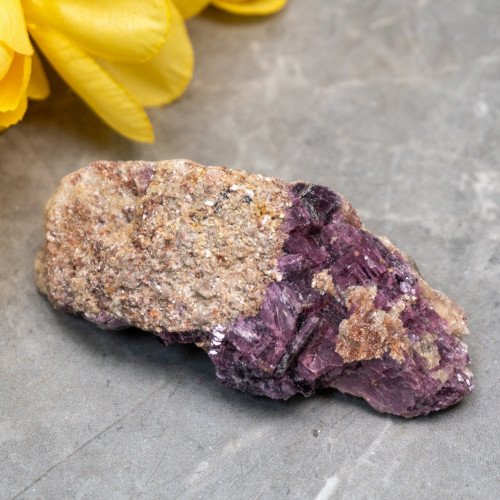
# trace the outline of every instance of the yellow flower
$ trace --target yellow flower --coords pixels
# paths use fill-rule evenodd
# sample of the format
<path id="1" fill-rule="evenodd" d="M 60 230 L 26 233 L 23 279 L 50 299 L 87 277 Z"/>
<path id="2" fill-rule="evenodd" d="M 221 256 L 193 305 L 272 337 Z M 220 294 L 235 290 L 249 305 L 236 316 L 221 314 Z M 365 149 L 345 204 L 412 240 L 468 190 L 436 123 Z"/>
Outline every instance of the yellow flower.
<path id="1" fill-rule="evenodd" d="M 193 50 L 182 17 L 173 3 L 169 0 L 0 0 L 0 79 L 4 69 L 8 68 L 0 81 L 0 126 L 6 127 L 22 118 L 26 108 L 26 97 L 43 98 L 48 94 L 48 87 L 40 62 L 29 41 L 26 29 L 39 48 L 61 76 L 101 119 L 126 137 L 143 142 L 153 142 L 154 138 L 152 127 L 142 106 L 154 106 L 170 102 L 182 94 L 191 78 L 193 67 Z M 4 99 L 4 90 L 13 97 Z M 16 78 L 8 77 L 11 72 Z M 23 63 L 23 72 L 19 69 Z"/>
<path id="2" fill-rule="evenodd" d="M 42 99 L 48 95 L 48 84 L 42 69 L 40 61 L 30 42 L 27 32 L 22 10 L 19 0 L 0 0 L 0 130 L 20 121 L 26 110 L 28 96 L 37 99 Z"/>
<path id="3" fill-rule="evenodd" d="M 184 18 L 187 19 L 198 14 L 210 4 L 220 9 L 225 10 L 234 14 L 247 15 L 266 15 L 274 13 L 283 8 L 288 0 L 174 0 Z"/>

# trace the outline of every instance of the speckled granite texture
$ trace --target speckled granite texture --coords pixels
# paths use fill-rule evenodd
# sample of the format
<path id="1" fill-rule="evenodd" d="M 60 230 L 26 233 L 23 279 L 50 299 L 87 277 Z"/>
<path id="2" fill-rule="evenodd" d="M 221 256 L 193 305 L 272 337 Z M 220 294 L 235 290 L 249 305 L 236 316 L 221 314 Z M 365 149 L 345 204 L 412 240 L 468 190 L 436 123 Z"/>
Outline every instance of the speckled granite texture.
<path id="1" fill-rule="evenodd" d="M 150 110 L 158 139 L 154 146 L 135 145 L 120 138 L 98 121 L 52 73 L 52 97 L 45 103 L 33 103 L 23 124 L 0 135 L 0 281 L 0 498 L 218 498 L 454 498 L 495 499 L 499 486 L 498 325 L 500 321 L 500 146 L 498 136 L 500 101 L 499 4 L 497 0 L 398 1 L 292 0 L 281 14 L 262 20 L 241 21 L 213 11 L 188 23 L 198 60 L 194 80 L 185 96 L 170 108 Z M 389 234 L 393 243 L 413 257 L 432 286 L 444 291 L 467 311 L 471 334 L 468 340 L 477 389 L 454 408 L 411 421 L 374 412 L 364 401 L 326 388 L 313 398 L 294 397 L 284 402 L 249 396 L 218 385 L 208 357 L 199 349 L 178 345 L 163 347 L 154 337 L 133 332 L 103 332 L 81 319 L 57 312 L 33 287 L 32 263 L 43 237 L 41 210 L 65 174 L 96 160 L 187 158 L 206 164 L 222 164 L 291 181 L 297 179 L 334 187 L 356 207 L 366 226 L 376 234 Z M 328 286 L 320 276 L 318 286 Z"/>

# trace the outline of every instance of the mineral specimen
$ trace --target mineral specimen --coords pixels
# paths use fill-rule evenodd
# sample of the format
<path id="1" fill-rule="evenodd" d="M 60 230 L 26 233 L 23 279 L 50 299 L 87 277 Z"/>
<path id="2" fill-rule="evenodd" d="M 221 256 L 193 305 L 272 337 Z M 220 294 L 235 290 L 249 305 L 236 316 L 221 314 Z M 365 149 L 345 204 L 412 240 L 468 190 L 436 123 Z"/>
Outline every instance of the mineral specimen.
<path id="1" fill-rule="evenodd" d="M 194 343 L 206 350 L 213 362 L 219 382 L 252 394 L 286 399 L 298 392 L 308 397 L 318 389 L 332 387 L 363 398 L 377 410 L 407 417 L 422 415 L 455 404 L 474 387 L 466 347 L 460 338 L 468 333 L 464 311 L 442 293 L 434 290 L 423 280 L 411 259 L 394 247 L 386 237 L 377 237 L 365 228 L 351 205 L 340 195 L 327 188 L 302 182 L 293 183 L 218 167 L 206 167 L 183 159 L 160 162 L 96 162 L 66 177 L 46 207 L 46 238 L 35 264 L 37 286 L 59 310 L 80 314 L 102 328 L 117 329 L 132 326 L 155 333 L 167 344 L 174 342 Z"/>

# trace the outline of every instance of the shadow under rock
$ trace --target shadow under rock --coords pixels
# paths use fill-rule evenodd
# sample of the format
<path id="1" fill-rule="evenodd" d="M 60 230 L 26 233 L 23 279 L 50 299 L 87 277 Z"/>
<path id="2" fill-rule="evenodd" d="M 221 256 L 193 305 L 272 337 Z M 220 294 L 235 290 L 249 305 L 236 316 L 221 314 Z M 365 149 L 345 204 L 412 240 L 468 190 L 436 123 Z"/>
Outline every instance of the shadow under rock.
<path id="1" fill-rule="evenodd" d="M 111 359 L 116 363 L 145 367 L 155 370 L 160 370 L 159 376 L 169 376 L 171 371 L 172 381 L 176 376 L 180 366 L 190 371 L 193 377 L 200 377 L 215 378 L 213 367 L 207 355 L 199 348 L 191 344 L 174 344 L 166 346 L 150 332 L 145 332 L 135 328 L 131 328 L 119 331 L 103 330 L 82 318 L 67 314 L 54 309 L 55 320 L 60 326 L 60 330 L 64 332 L 72 342 L 84 347 L 94 355 Z"/>
<path id="2" fill-rule="evenodd" d="M 115 363 L 126 363 L 131 365 L 151 368 L 158 371 L 158 377 L 170 377 L 174 381 L 181 369 L 187 380 L 195 381 L 205 390 L 210 390 L 214 397 L 222 399 L 225 403 L 243 410 L 261 415 L 268 414 L 274 418 L 281 415 L 288 417 L 308 405 L 313 408 L 327 404 L 332 406 L 332 411 L 341 418 L 356 412 L 366 413 L 377 419 L 390 419 L 397 425 L 406 424 L 412 421 L 414 425 L 426 425 L 455 417 L 458 411 L 464 411 L 467 400 L 451 407 L 427 415 L 409 419 L 402 417 L 378 412 L 362 398 L 343 393 L 334 388 L 320 389 L 312 396 L 307 398 L 299 394 L 285 400 L 276 400 L 262 396 L 253 396 L 225 386 L 217 382 L 214 367 L 207 354 L 200 348 L 192 344 L 171 344 L 166 346 L 154 334 L 134 328 L 117 331 L 100 329 L 82 318 L 67 314 L 58 310 L 54 310 L 55 320 L 60 326 L 60 330 L 66 332 L 71 341 L 84 346 L 97 356 L 112 358 Z"/>
<path id="3" fill-rule="evenodd" d="M 185 381 L 194 381 L 200 385 L 200 390 L 210 391 L 215 399 L 221 398 L 225 403 L 242 410 L 260 414 L 269 413 L 275 415 L 289 415 L 297 405 L 307 404 L 307 400 L 301 396 L 295 396 L 287 401 L 249 395 L 225 386 L 217 382 L 214 367 L 208 356 L 204 351 L 193 344 L 175 344 L 164 345 L 161 340 L 152 333 L 133 328 L 118 331 L 102 330 L 82 318 L 54 309 L 53 312 L 60 331 L 67 335 L 69 340 L 91 352 L 93 356 L 112 359 L 113 363 L 133 365 L 129 369 L 146 367 L 158 373 L 158 377 L 177 379 L 182 369 Z"/>
<path id="4" fill-rule="evenodd" d="M 113 363 L 131 365 L 130 370 L 135 367 L 146 368 L 158 372 L 158 376 L 175 380 L 179 377 L 179 371 L 183 372 L 185 381 L 195 381 L 200 384 L 200 390 L 210 391 L 215 399 L 220 398 L 225 404 L 234 408 L 236 412 L 242 411 L 262 416 L 269 415 L 274 418 L 281 415 L 288 417 L 305 405 L 313 405 L 315 396 L 308 398 L 298 395 L 286 400 L 275 400 L 262 396 L 253 396 L 225 386 L 217 382 L 214 367 L 207 354 L 200 348 L 192 344 L 175 344 L 165 345 L 154 334 L 134 328 L 119 331 L 102 330 L 82 318 L 53 309 L 53 313 L 59 330 L 68 336 L 68 340 L 89 351 L 93 356 L 111 359 Z M 357 405 L 357 398 L 352 398 Z M 345 399 L 344 395 L 339 396 Z"/>

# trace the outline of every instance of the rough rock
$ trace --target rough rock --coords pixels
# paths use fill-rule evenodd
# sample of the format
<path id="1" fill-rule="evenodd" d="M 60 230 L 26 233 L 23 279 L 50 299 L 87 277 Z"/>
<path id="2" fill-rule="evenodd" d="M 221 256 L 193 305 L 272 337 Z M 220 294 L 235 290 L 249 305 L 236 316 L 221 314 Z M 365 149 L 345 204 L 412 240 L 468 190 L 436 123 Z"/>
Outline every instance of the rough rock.
<path id="1" fill-rule="evenodd" d="M 319 389 L 332 387 L 361 397 L 379 411 L 411 417 L 451 406 L 474 389 L 466 346 L 460 338 L 468 334 L 465 312 L 441 292 L 433 290 L 420 275 L 412 260 L 394 247 L 386 237 L 377 237 L 367 230 L 347 200 L 326 187 L 298 182 L 294 183 L 219 167 L 206 167 L 183 159 L 161 162 L 96 162 L 66 177 L 46 207 L 46 238 L 35 264 L 37 286 L 58 309 L 81 315 L 102 328 L 117 329 L 131 326 L 156 333 L 166 344 L 174 342 L 195 343 L 207 351 L 220 382 L 251 394 L 285 399 L 299 392 L 307 397 Z"/>

